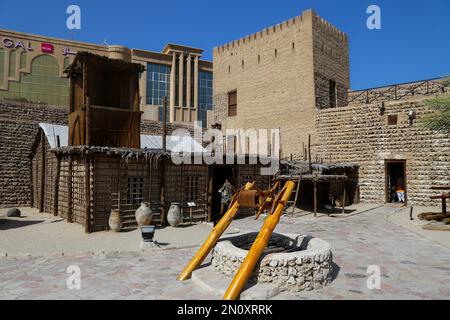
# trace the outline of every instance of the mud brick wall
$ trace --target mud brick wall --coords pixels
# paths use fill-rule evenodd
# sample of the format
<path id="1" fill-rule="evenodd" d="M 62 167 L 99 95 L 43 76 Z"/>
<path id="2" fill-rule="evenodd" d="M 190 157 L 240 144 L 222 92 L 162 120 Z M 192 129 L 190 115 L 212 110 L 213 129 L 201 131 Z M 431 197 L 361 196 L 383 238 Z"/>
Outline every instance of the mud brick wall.
<path id="1" fill-rule="evenodd" d="M 31 161 L 29 157 L 38 129 L 38 122 L 45 122 L 64 125 L 67 121 L 67 112 L 65 108 L 29 104 L 9 103 L 0 102 L 0 151 L 1 155 L 0 168 L 0 207 L 21 206 L 26 206 L 30 205 L 31 198 L 30 181 Z"/>
<path id="2" fill-rule="evenodd" d="M 381 103 L 353 105 L 335 109 L 326 109 L 318 111 L 316 119 L 316 124 L 318 135 L 318 144 L 313 148 L 318 157 L 336 162 L 351 163 L 359 163 L 359 176 L 360 196 L 362 202 L 385 202 L 385 160 L 406 160 L 407 188 L 407 193 L 409 204 L 418 205 L 440 205 L 436 200 L 430 200 L 430 196 L 436 195 L 436 191 L 429 190 L 432 185 L 450 184 L 450 136 L 430 131 L 420 125 L 420 119 L 430 111 L 423 105 L 423 98 L 405 101 L 385 102 L 385 114 L 380 114 Z M 394 125 L 388 125 L 387 119 L 388 115 L 397 115 L 399 121 Z M 410 110 L 416 112 L 416 118 L 411 126 L 407 115 Z"/>
<path id="3" fill-rule="evenodd" d="M 42 122 L 63 125 L 67 125 L 68 111 L 67 107 L 60 107 L 13 102 L 4 102 L 0 101 L 0 151 L 1 155 L 0 168 L 0 207 L 23 206 L 27 206 L 31 205 L 31 183 L 30 179 L 31 171 L 30 167 L 31 163 L 29 156 L 38 131 L 38 124 Z M 154 135 L 161 134 L 162 128 L 161 123 L 156 121 L 144 120 L 141 123 L 141 133 Z M 178 123 L 173 125 L 168 124 L 167 129 L 169 135 L 177 128 L 184 128 L 193 133 L 193 126 L 188 124 Z"/>

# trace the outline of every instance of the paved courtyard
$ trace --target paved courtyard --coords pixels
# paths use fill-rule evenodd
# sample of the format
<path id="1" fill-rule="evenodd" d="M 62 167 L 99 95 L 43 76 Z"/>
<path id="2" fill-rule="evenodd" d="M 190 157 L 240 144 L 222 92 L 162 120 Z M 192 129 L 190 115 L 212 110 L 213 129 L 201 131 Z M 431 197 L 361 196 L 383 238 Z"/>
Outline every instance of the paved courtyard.
<path id="1" fill-rule="evenodd" d="M 387 215 L 398 214 L 394 208 L 381 207 L 355 215 L 340 217 L 331 217 L 323 216 L 316 218 L 310 216 L 299 218 L 283 217 L 275 231 L 313 235 L 324 239 L 332 245 L 334 258 L 336 279 L 327 287 L 316 291 L 305 292 L 295 295 L 283 293 L 274 298 L 281 299 L 450 299 L 450 249 L 430 241 L 423 237 L 385 219 Z M 0 257 L 0 299 L 212 299 L 221 298 L 207 292 L 203 292 L 190 282 L 178 282 L 175 278 L 195 252 L 194 248 L 141 252 L 127 252 L 99 254 L 46 254 L 38 256 L 24 257 L 14 256 Z M 65 272 L 70 265 L 79 266 L 81 273 L 81 289 L 70 290 L 65 286 L 70 274 Z M 381 289 L 368 290 L 366 283 L 368 278 L 367 268 L 372 265 L 379 266 L 381 273 Z M 231 226 L 244 231 L 255 231 L 261 227 L 263 216 L 257 221 L 250 217 L 234 221 Z"/>

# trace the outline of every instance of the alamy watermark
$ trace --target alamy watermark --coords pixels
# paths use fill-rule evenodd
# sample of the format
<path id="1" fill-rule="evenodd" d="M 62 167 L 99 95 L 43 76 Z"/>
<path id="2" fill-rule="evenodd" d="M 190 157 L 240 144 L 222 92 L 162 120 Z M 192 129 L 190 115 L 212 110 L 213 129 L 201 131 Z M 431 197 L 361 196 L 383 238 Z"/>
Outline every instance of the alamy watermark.
<path id="1" fill-rule="evenodd" d="M 77 5 L 69 5 L 66 10 L 66 13 L 69 15 L 66 21 L 66 25 L 69 30 L 80 30 L 81 28 L 81 10 L 79 6 Z"/>
<path id="2" fill-rule="evenodd" d="M 381 268 L 377 265 L 371 265 L 367 267 L 367 272 L 369 275 L 367 279 L 366 284 L 367 288 L 371 290 L 376 289 L 381 289 Z"/>
<path id="3" fill-rule="evenodd" d="M 370 5 L 367 9 L 366 13 L 370 15 L 367 19 L 366 24 L 368 29 L 371 30 L 380 30 L 381 28 L 381 8 L 377 5 Z"/>
<path id="4" fill-rule="evenodd" d="M 170 138 L 173 145 L 171 152 L 171 159 L 174 164 L 205 164 L 209 165 L 216 164 L 261 164 L 261 175 L 273 175 L 279 170 L 280 144 L 280 129 L 226 129 L 224 132 L 218 129 L 211 129 L 203 130 L 200 122 L 196 121 L 194 124 L 194 134 L 193 139 L 200 145 L 188 145 L 193 141 L 189 130 L 181 128 L 175 130 Z"/>
<path id="5" fill-rule="evenodd" d="M 71 265 L 67 267 L 66 273 L 71 275 L 66 279 L 66 285 L 67 289 L 72 290 L 77 290 L 81 289 L 81 270 L 79 266 L 77 265 Z"/>

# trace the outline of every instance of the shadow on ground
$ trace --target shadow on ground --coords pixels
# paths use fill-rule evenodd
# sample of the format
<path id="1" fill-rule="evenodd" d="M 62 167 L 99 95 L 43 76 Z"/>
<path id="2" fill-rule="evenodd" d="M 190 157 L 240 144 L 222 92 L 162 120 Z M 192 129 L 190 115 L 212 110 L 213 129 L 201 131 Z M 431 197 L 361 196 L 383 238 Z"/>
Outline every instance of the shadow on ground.
<path id="1" fill-rule="evenodd" d="M 15 220 L 5 219 L 1 219 L 0 222 L 0 230 L 4 230 L 15 229 L 44 222 L 43 220 Z"/>

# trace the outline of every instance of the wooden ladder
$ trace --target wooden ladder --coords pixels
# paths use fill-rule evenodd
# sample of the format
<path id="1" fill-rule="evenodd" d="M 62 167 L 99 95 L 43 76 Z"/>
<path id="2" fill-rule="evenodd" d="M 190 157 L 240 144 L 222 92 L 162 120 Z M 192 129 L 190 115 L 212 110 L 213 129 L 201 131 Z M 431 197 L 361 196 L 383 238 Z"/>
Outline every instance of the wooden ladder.
<path id="1" fill-rule="evenodd" d="M 291 216 L 293 216 L 295 212 L 296 205 L 298 198 L 299 191 L 301 178 L 301 174 L 298 179 L 297 184 L 295 191 L 294 191 L 291 193 L 296 195 L 295 196 L 293 201 L 291 200 L 287 201 L 286 205 L 292 205 L 292 209 Z"/>

